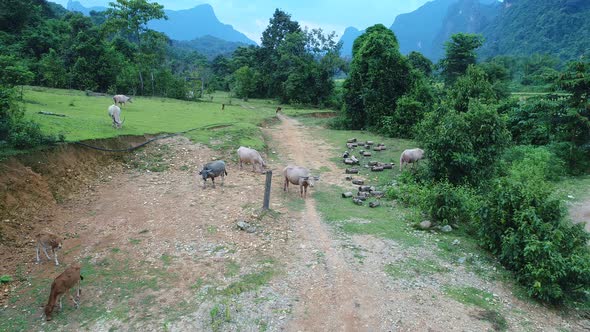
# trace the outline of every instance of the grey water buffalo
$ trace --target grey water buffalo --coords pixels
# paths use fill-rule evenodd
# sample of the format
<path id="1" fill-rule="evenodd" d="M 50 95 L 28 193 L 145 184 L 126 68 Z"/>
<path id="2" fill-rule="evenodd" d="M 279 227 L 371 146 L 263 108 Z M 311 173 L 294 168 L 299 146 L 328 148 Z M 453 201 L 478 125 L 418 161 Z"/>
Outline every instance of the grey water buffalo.
<path id="1" fill-rule="evenodd" d="M 127 103 L 127 102 L 132 103 L 132 97 L 128 97 L 124 95 L 114 95 L 113 98 L 115 105 L 118 103 L 119 105 L 123 105 Z"/>
<path id="2" fill-rule="evenodd" d="M 424 156 L 424 152 L 423 150 L 419 148 L 414 148 L 416 149 L 407 149 L 403 151 L 400 157 L 400 171 L 402 171 L 404 164 L 407 164 L 412 163 L 414 168 L 415 163 L 416 165 Z"/>
<path id="3" fill-rule="evenodd" d="M 223 160 L 214 161 L 206 164 L 203 168 L 198 174 L 202 176 L 203 182 L 203 190 L 206 186 L 206 179 L 211 178 L 213 184 L 213 188 L 215 188 L 215 184 L 214 179 L 220 176 L 222 177 L 222 185 L 224 182 L 224 177 L 228 174 L 226 170 L 226 165 Z"/>
<path id="4" fill-rule="evenodd" d="M 113 122 L 113 127 L 117 128 L 121 128 L 124 121 L 121 120 L 121 108 L 115 105 L 111 105 L 108 109 L 109 116 L 110 116 Z"/>
<path id="5" fill-rule="evenodd" d="M 259 152 L 254 149 L 249 148 L 241 146 L 237 151 L 239 159 L 240 165 L 240 169 L 244 168 L 243 167 L 243 163 L 250 163 L 253 167 L 253 171 L 256 171 L 258 167 L 260 172 L 264 172 L 264 168 L 266 165 Z"/>
<path id="6" fill-rule="evenodd" d="M 306 168 L 299 166 L 288 166 L 283 170 L 284 180 L 284 191 L 288 191 L 289 183 L 299 185 L 300 191 L 300 195 L 302 198 L 306 198 L 307 187 L 314 187 L 315 181 L 319 180 L 319 176 L 311 176 L 310 171 Z"/>

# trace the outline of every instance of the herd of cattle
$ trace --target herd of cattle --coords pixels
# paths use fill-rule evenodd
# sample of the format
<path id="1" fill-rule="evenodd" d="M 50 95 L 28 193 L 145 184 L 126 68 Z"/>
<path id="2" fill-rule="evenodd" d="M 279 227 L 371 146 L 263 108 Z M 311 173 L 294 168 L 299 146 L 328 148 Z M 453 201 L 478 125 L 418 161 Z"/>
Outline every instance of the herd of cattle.
<path id="1" fill-rule="evenodd" d="M 300 197 L 306 198 L 307 188 L 314 186 L 315 181 L 319 180 L 319 176 L 312 176 L 306 167 L 289 165 L 283 169 L 283 175 L 284 179 L 283 190 L 288 191 L 289 184 L 298 185 L 300 190 Z M 259 172 L 263 173 L 266 164 L 257 150 L 242 146 L 237 151 L 240 167 L 242 170 L 244 163 L 252 165 L 254 172 Z M 207 179 L 211 179 L 213 188 L 215 188 L 215 177 L 222 177 L 222 184 L 227 173 L 226 164 L 222 159 L 205 164 L 199 173 L 202 177 L 203 181 L 203 189 L 206 188 L 206 183 Z"/>
<path id="2" fill-rule="evenodd" d="M 69 293 L 77 285 L 75 296 L 69 295 L 77 309 L 79 307 L 81 293 L 80 282 L 84 278 L 80 273 L 80 264 L 73 263 L 53 281 L 48 301 L 44 309 L 46 320 L 51 320 L 53 311 L 58 301 L 61 310 L 63 296 Z M 301 198 L 306 198 L 307 187 L 314 187 L 315 181 L 319 181 L 319 176 L 312 176 L 310 170 L 301 166 L 288 165 L 284 168 L 282 174 L 284 182 L 283 190 L 288 191 L 289 184 L 298 185 Z M 48 248 L 52 252 L 55 265 L 59 265 L 56 251 L 62 248 L 62 239 L 56 235 L 47 232 L 43 232 L 37 235 L 36 260 L 40 262 L 39 254 L 41 249 L 48 259 L 52 259 L 47 252 Z M 240 166 L 243 170 L 243 163 L 252 165 L 252 171 L 265 173 L 266 164 L 259 152 L 254 149 L 242 146 L 237 151 Z M 221 177 L 223 182 L 227 174 L 226 163 L 222 160 L 217 160 L 205 164 L 199 173 L 203 181 L 203 189 L 205 189 L 207 180 L 211 178 L 212 186 L 215 189 L 215 178 Z M 113 127 L 120 128 L 123 123 L 121 119 L 121 109 L 117 104 L 121 106 L 128 102 L 132 102 L 130 97 L 116 94 L 113 98 L 114 104 L 107 109 L 113 121 Z M 408 149 L 403 151 L 400 157 L 400 172 L 405 164 L 414 164 L 424 157 L 424 151 L 420 149 Z M 347 151 L 343 158 L 358 161 L 354 156 L 349 156 Z M 373 149 L 385 150 L 385 145 L 379 145 Z"/>

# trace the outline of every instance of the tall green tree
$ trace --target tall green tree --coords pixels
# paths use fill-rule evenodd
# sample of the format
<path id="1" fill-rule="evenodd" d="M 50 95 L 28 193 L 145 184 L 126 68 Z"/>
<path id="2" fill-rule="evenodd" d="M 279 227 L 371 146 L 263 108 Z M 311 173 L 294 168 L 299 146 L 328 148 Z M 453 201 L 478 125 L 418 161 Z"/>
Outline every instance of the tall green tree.
<path id="1" fill-rule="evenodd" d="M 141 63 L 143 59 L 142 52 L 142 37 L 147 30 L 147 23 L 152 20 L 163 19 L 168 19 L 163 10 L 163 6 L 157 3 L 151 3 L 146 0 L 118 0 L 115 2 L 109 2 L 111 8 L 107 9 L 106 14 L 107 18 L 106 25 L 111 28 L 118 29 L 125 34 L 133 35 L 133 40 L 137 43 L 139 52 L 137 59 L 137 64 L 140 69 L 139 72 L 140 88 L 143 93 L 144 87 L 144 81 Z"/>
<path id="2" fill-rule="evenodd" d="M 491 104 L 497 101 L 497 98 L 492 85 L 488 79 L 486 74 L 483 69 L 475 65 L 469 65 L 465 74 L 459 77 L 450 89 L 448 99 L 455 110 L 461 112 L 468 112 L 470 102 L 475 101 L 485 104 Z"/>
<path id="3" fill-rule="evenodd" d="M 393 32 L 381 24 L 377 24 L 367 29 L 365 33 L 357 38 L 353 45 L 353 55 L 349 75 L 344 84 L 344 96 L 346 116 L 352 129 L 378 127 L 383 116 L 390 116 L 395 112 L 397 100 L 409 90 L 412 84 L 411 66 L 407 59 L 400 53 L 397 39 Z"/>
<path id="4" fill-rule="evenodd" d="M 302 31 L 297 21 L 290 20 L 292 16 L 283 11 L 276 9 L 272 17 L 269 21 L 269 24 L 262 34 L 261 44 L 263 49 L 273 51 L 277 50 L 281 42 L 285 39 L 288 34 L 300 32 Z"/>
<path id="5" fill-rule="evenodd" d="M 456 79 L 467 71 L 468 66 L 476 63 L 476 50 L 483 45 L 483 36 L 475 34 L 458 33 L 451 36 L 451 41 L 445 42 L 445 57 L 440 61 L 439 65 L 442 69 L 442 75 L 446 84 L 450 84 L 454 83 Z"/>
<path id="6" fill-rule="evenodd" d="M 408 54 L 408 59 L 413 68 L 421 72 L 427 77 L 432 76 L 433 66 L 434 66 L 431 60 L 427 58 L 421 53 L 416 51 L 413 51 Z"/>
<path id="7" fill-rule="evenodd" d="M 281 61 L 281 51 L 284 55 L 285 47 L 294 52 L 298 52 L 297 49 L 302 50 L 305 44 L 301 28 L 298 22 L 291 19 L 290 15 L 283 11 L 276 9 L 266 29 L 263 31 L 261 47 L 258 51 L 257 57 L 259 62 L 253 66 L 259 69 L 263 76 L 265 84 L 266 97 L 275 97 L 284 95 L 284 83 L 288 77 L 288 68 L 283 67 L 285 60 Z M 289 45 L 280 46 L 286 41 Z M 289 34 L 291 37 L 287 40 Z"/>

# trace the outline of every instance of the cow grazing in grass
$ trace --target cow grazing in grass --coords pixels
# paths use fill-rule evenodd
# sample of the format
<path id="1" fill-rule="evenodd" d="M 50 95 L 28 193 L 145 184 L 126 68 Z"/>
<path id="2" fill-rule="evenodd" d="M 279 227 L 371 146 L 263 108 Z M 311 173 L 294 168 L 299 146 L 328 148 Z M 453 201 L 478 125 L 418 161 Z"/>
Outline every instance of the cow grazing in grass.
<path id="1" fill-rule="evenodd" d="M 417 164 L 419 160 L 423 159 L 424 155 L 424 151 L 422 149 L 416 148 L 414 149 L 407 149 L 403 151 L 400 157 L 400 170 L 401 172 L 405 164 L 413 163 L 412 168 L 416 164 Z"/>
<path id="2" fill-rule="evenodd" d="M 310 175 L 310 172 L 307 168 L 299 166 L 288 166 L 283 170 L 284 180 L 284 191 L 288 191 L 289 183 L 299 185 L 300 189 L 300 196 L 306 199 L 307 187 L 314 187 L 315 181 L 319 181 L 319 177 Z"/>
<path id="3" fill-rule="evenodd" d="M 108 109 L 109 116 L 110 116 L 113 122 L 112 125 L 115 128 L 119 129 L 121 128 L 124 121 L 121 120 L 121 108 L 115 105 L 111 105 Z"/>
<path id="4" fill-rule="evenodd" d="M 64 295 L 70 291 L 73 287 L 77 285 L 77 288 L 75 298 L 70 294 L 69 294 L 77 309 L 79 307 L 81 291 L 80 286 L 80 282 L 83 278 L 80 273 L 80 264 L 74 263 L 67 268 L 63 273 L 56 277 L 52 284 L 49 299 L 44 311 L 47 321 L 51 321 L 54 308 L 59 300 L 60 311 L 63 308 L 62 299 Z"/>
<path id="5" fill-rule="evenodd" d="M 248 163 L 253 165 L 253 171 L 257 171 L 257 167 L 260 172 L 264 172 L 264 168 L 266 165 L 259 152 L 254 149 L 249 148 L 241 146 L 237 151 L 240 163 L 240 169 L 244 168 L 243 167 L 243 163 Z"/>
<path id="6" fill-rule="evenodd" d="M 116 95 L 112 97 L 115 105 L 119 104 L 121 106 L 127 103 L 127 102 L 132 103 L 132 97 L 128 97 L 124 95 Z"/>
<path id="7" fill-rule="evenodd" d="M 203 190 L 206 186 L 206 179 L 211 178 L 213 184 L 213 188 L 215 188 L 215 183 L 214 181 L 215 177 L 222 176 L 222 185 L 224 181 L 224 177 L 228 174 L 226 170 L 226 165 L 223 160 L 220 160 L 208 163 L 207 163 L 199 173 L 202 177 L 203 181 Z"/>

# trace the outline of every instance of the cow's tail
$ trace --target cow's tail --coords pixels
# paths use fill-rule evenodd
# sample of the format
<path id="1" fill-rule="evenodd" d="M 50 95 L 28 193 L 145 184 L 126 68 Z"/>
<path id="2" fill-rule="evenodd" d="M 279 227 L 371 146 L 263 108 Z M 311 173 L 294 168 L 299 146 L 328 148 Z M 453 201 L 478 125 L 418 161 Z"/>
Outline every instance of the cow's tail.
<path id="1" fill-rule="evenodd" d="M 229 174 L 227 172 L 224 168 L 224 174 L 227 175 Z"/>

